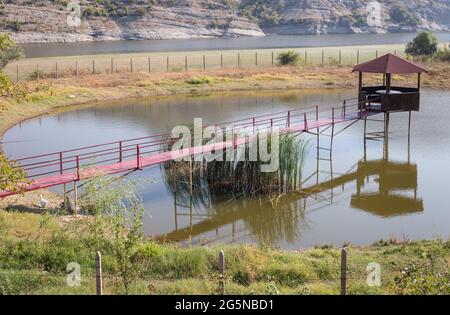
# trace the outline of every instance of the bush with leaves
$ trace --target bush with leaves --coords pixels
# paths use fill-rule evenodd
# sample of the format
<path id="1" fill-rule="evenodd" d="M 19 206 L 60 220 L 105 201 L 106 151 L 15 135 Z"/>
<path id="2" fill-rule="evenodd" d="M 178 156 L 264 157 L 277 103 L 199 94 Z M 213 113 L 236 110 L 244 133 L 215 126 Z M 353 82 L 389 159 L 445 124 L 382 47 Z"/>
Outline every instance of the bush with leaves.
<path id="1" fill-rule="evenodd" d="M 291 65 L 295 66 L 296 65 L 299 63 L 301 58 L 300 58 L 299 54 L 294 51 L 291 50 L 286 52 L 282 52 L 277 56 L 278 65 L 282 66 Z"/>
<path id="2" fill-rule="evenodd" d="M 141 255 L 139 255 L 139 249 L 143 239 L 142 219 L 143 213 L 143 208 L 141 199 L 136 194 L 136 182 L 125 178 L 116 178 L 109 176 L 102 176 L 88 182 L 85 187 L 85 197 L 83 204 L 88 207 L 94 215 L 91 231 L 94 236 L 94 241 L 98 249 L 100 250 L 102 242 L 107 241 L 112 245 L 117 275 L 123 288 L 123 293 L 128 294 L 131 286 L 140 276 L 144 268 Z"/>
<path id="3" fill-rule="evenodd" d="M 22 168 L 14 161 L 8 160 L 0 151 L 0 190 L 5 190 L 17 192 L 21 190 L 20 184 L 25 182 L 25 177 L 26 175 Z"/>
<path id="4" fill-rule="evenodd" d="M 415 56 L 430 56 L 434 55 L 437 51 L 438 43 L 437 39 L 431 32 L 423 31 L 416 36 L 412 41 L 407 44 L 405 52 L 410 55 Z"/>
<path id="5" fill-rule="evenodd" d="M 450 295 L 450 275 L 448 263 L 446 260 L 437 258 L 439 257 L 431 253 L 423 253 L 423 257 L 422 262 L 418 263 L 410 264 L 401 268 L 401 275 L 394 278 L 394 289 L 397 294 L 406 295 Z"/>

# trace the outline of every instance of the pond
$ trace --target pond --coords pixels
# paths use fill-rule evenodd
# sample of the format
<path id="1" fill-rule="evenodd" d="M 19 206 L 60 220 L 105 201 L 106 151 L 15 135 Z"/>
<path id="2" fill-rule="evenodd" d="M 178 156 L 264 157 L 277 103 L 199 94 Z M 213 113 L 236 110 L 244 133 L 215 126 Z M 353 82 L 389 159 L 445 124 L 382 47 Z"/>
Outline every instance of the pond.
<path id="1" fill-rule="evenodd" d="M 408 143 L 408 113 L 391 114 L 389 142 L 367 141 L 364 151 L 363 123 L 359 122 L 335 136 L 331 163 L 327 151 L 323 150 L 318 161 L 315 135 L 304 135 L 311 140 L 303 171 L 304 187 L 309 194 L 289 193 L 280 198 L 276 206 L 266 200 L 232 200 L 206 197 L 195 201 L 191 217 L 188 210 L 179 206 L 175 208 L 173 195 L 164 182 L 161 167 L 153 167 L 133 173 L 130 177 L 144 180 L 138 191 L 145 203 L 144 229 L 147 236 L 197 244 L 224 243 L 260 243 L 292 249 L 323 244 L 341 245 L 345 242 L 361 245 L 383 238 L 426 239 L 450 236 L 450 212 L 447 199 L 450 174 L 450 134 L 448 126 L 450 119 L 450 92 L 425 91 L 422 95 L 421 111 L 412 115 L 412 135 Z M 263 92 L 148 98 L 112 104 L 96 104 L 65 112 L 35 118 L 21 123 L 6 132 L 3 139 L 3 148 L 7 155 L 15 158 L 153 134 L 177 124 L 192 124 L 195 117 L 202 117 L 205 122 L 222 122 L 245 117 L 314 105 L 337 106 L 345 99 L 354 97 L 356 91 L 324 89 L 281 92 Z M 369 131 L 378 131 L 383 128 L 379 122 L 369 121 Z M 320 147 L 326 147 L 329 138 L 324 135 L 320 140 Z"/>

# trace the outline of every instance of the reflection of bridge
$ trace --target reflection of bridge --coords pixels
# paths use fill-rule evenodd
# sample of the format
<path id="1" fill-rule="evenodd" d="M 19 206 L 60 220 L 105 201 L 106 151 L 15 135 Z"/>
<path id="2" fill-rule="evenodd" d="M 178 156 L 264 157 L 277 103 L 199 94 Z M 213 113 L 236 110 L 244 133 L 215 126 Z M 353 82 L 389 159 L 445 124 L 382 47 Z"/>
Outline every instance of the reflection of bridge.
<path id="1" fill-rule="evenodd" d="M 292 110 L 242 119 L 216 125 L 220 127 L 232 129 L 227 140 L 215 143 L 173 151 L 167 149 L 172 141 L 169 133 L 96 145 L 17 159 L 21 166 L 26 171 L 28 183 L 22 185 L 21 190 L 26 192 L 65 184 L 73 182 L 75 190 L 79 181 L 101 175 L 123 173 L 159 164 L 176 159 L 229 148 L 235 148 L 251 141 L 251 136 L 240 137 L 237 131 L 239 127 L 253 130 L 253 136 L 261 129 L 279 128 L 280 132 L 286 134 L 307 132 L 313 129 L 325 127 L 333 127 L 337 124 L 347 122 L 352 123 L 379 113 L 375 111 L 357 109 L 359 104 L 348 105 L 344 103 L 341 107 L 321 109 L 317 106 Z M 0 191 L 0 198 L 19 193 L 17 191 Z"/>
<path id="2" fill-rule="evenodd" d="M 335 178 L 330 174 L 331 179 L 305 187 L 299 191 L 281 199 L 276 208 L 282 211 L 291 208 L 288 206 L 298 207 L 298 200 L 304 200 L 303 211 L 306 206 L 306 198 L 317 196 L 325 192 L 331 192 L 336 188 L 352 182 L 356 182 L 356 193 L 351 196 L 351 206 L 382 217 L 388 217 L 413 213 L 423 211 L 423 201 L 417 198 L 417 166 L 408 162 L 403 163 L 388 161 L 384 159 L 368 161 L 362 160 L 357 163 L 356 170 L 354 168 L 347 172 Z M 168 240 L 181 240 L 215 230 L 222 226 L 231 224 L 234 230 L 236 221 L 245 220 L 253 216 L 260 215 L 263 207 L 258 207 L 259 201 L 255 201 L 254 207 L 238 205 L 237 210 L 231 210 L 232 205 L 230 204 L 222 209 L 218 209 L 216 213 L 208 216 L 202 221 L 182 229 L 178 229 L 161 237 Z M 363 193 L 362 191 L 368 178 L 376 176 L 375 180 L 378 184 L 378 191 Z M 407 196 L 405 192 L 412 192 L 412 196 Z M 276 215 L 281 215 L 278 210 Z M 333 196 L 329 196 L 331 201 Z"/>

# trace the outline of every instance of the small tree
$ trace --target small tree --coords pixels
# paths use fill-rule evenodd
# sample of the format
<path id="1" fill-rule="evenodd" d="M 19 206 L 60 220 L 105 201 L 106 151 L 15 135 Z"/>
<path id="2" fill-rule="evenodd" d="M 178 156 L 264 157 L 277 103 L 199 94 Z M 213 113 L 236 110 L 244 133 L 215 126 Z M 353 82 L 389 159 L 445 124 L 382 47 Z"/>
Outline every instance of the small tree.
<path id="1" fill-rule="evenodd" d="M 431 56 L 437 52 L 438 40 L 431 32 L 423 31 L 418 34 L 413 40 L 407 44 L 405 52 L 410 55 L 415 56 Z"/>
<path id="2" fill-rule="evenodd" d="M 278 64 L 282 66 L 289 65 L 296 65 L 299 63 L 300 59 L 300 58 L 299 54 L 294 51 L 290 50 L 290 51 L 280 53 L 277 58 Z"/>
<path id="3" fill-rule="evenodd" d="M 7 64 L 14 61 L 18 60 L 24 57 L 24 54 L 23 49 L 12 41 L 8 34 L 5 34 L 0 36 L 0 70 L 6 67 Z"/>
<path id="4" fill-rule="evenodd" d="M 17 185 L 25 182 L 25 173 L 22 169 L 16 162 L 8 160 L 0 151 L 0 190 L 5 191 L 3 190 L 13 191 L 15 192 L 20 191 L 20 187 Z"/>

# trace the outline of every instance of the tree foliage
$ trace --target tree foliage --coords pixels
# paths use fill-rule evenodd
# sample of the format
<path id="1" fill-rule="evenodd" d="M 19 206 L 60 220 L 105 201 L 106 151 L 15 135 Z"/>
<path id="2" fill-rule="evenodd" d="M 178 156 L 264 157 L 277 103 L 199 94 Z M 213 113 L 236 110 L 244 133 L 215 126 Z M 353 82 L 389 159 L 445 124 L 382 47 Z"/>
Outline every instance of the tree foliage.
<path id="1" fill-rule="evenodd" d="M 280 53 L 277 58 L 278 64 L 282 66 L 287 65 L 296 65 L 299 63 L 300 59 L 300 58 L 299 54 L 294 51 L 290 50 L 290 51 Z"/>
<path id="2" fill-rule="evenodd" d="M 20 187 L 17 185 L 25 182 L 25 173 L 16 162 L 8 160 L 4 155 L 0 153 L 0 190 L 6 190 L 15 192 L 20 191 Z"/>
<path id="3" fill-rule="evenodd" d="M 424 31 L 416 36 L 412 41 L 407 44 L 405 52 L 410 55 L 415 56 L 431 56 L 437 52 L 438 42 L 437 38 L 430 32 Z"/>

